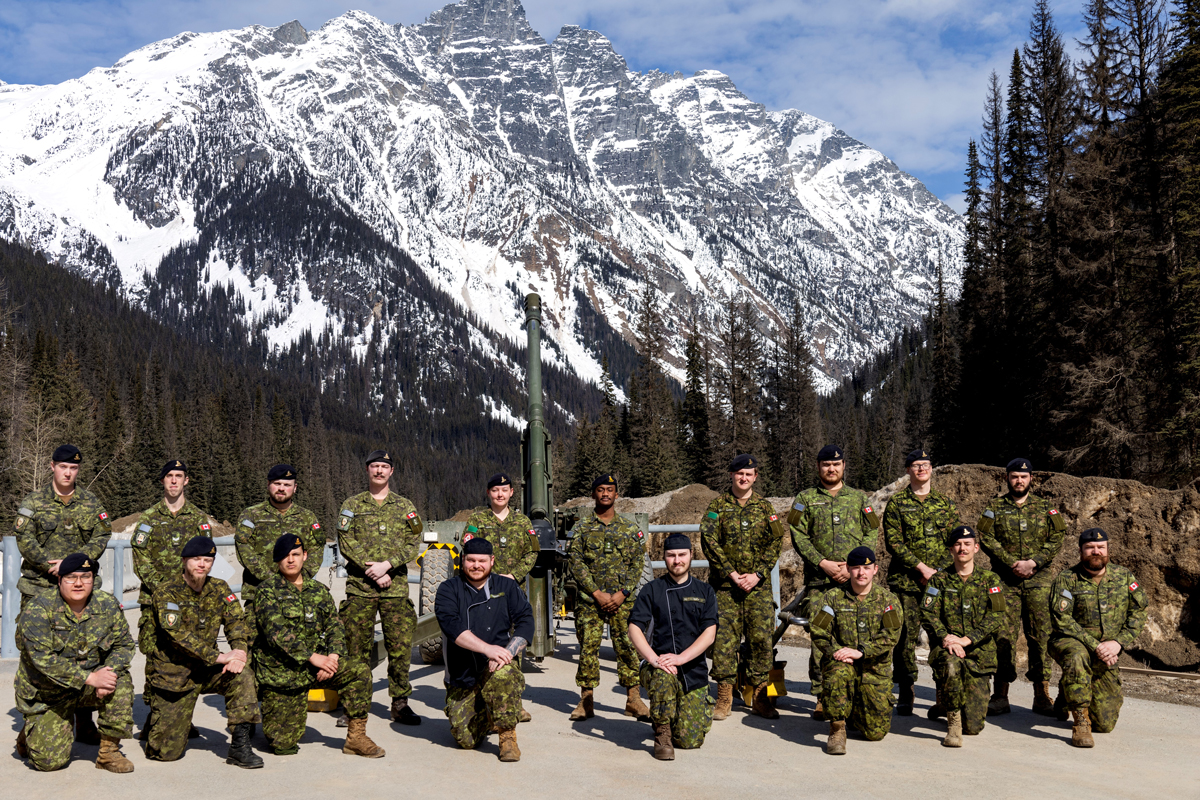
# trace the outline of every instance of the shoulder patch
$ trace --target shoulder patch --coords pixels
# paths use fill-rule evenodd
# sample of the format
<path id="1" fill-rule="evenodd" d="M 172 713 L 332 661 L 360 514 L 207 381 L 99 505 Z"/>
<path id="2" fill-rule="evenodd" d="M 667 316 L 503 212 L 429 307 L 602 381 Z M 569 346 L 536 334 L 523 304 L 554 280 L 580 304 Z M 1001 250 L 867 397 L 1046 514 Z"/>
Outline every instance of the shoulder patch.
<path id="1" fill-rule="evenodd" d="M 199 525 L 199 529 L 203 531 L 211 531 L 211 526 L 208 522 L 203 522 Z"/>
<path id="2" fill-rule="evenodd" d="M 243 519 L 240 524 L 248 528 L 253 529 L 255 528 L 255 524 L 251 520 L 247 519 Z"/>
<path id="3" fill-rule="evenodd" d="M 133 544 L 136 546 L 140 546 L 144 544 L 147 538 L 147 533 L 140 530 L 134 537 L 133 540 Z"/>
<path id="4" fill-rule="evenodd" d="M 475 538 L 474 534 L 468 532 L 464 534 L 460 542 L 464 544 Z"/>
<path id="5" fill-rule="evenodd" d="M 995 519 L 995 514 L 993 510 L 989 508 L 983 512 L 983 516 L 991 519 Z"/>
<path id="6" fill-rule="evenodd" d="M 405 515 L 407 519 L 414 519 L 417 515 L 415 511 L 412 511 Z"/>
<path id="7" fill-rule="evenodd" d="M 926 593 L 932 596 L 936 596 L 940 594 L 940 590 L 933 586 L 928 586 Z"/>
<path id="8" fill-rule="evenodd" d="M 1056 515 L 1060 512 L 1057 509 L 1053 508 L 1048 511 L 1048 513 L 1052 516 Z"/>
<path id="9" fill-rule="evenodd" d="M 102 521 L 108 521 L 108 516 L 106 512 L 102 510 L 98 514 L 98 518 Z"/>
<path id="10" fill-rule="evenodd" d="M 321 528 L 320 524 L 318 522 L 314 522 L 312 525 L 312 529 L 315 530 L 320 530 Z"/>
<path id="11" fill-rule="evenodd" d="M 138 531 L 144 533 L 148 533 L 152 532 L 152 526 L 146 523 L 143 523 L 138 526 Z"/>
<path id="12" fill-rule="evenodd" d="M 1064 589 L 1061 593 L 1062 597 L 1069 599 L 1073 599 L 1073 594 L 1068 590 Z"/>
<path id="13" fill-rule="evenodd" d="M 350 518 L 354 518 L 354 512 L 348 509 L 342 509 L 340 513 L 343 516 Z"/>
<path id="14" fill-rule="evenodd" d="M 22 507 L 18 509 L 18 514 L 27 517 L 32 518 L 34 515 L 34 511 L 26 507 Z"/>
<path id="15" fill-rule="evenodd" d="M 536 538 L 538 535 L 534 529 L 530 529 L 526 532 L 528 532 L 528 534 Z"/>
<path id="16" fill-rule="evenodd" d="M 171 602 L 167 602 L 165 608 L 168 610 L 172 610 L 177 611 L 181 608 L 176 604 Z"/>
<path id="17" fill-rule="evenodd" d="M 233 603 L 237 601 L 236 594 L 230 593 L 224 597 L 225 603 Z"/>
<path id="18" fill-rule="evenodd" d="M 990 594 L 996 594 L 1000 592 L 1001 590 L 999 586 L 996 586 L 992 587 L 988 590 Z"/>
<path id="19" fill-rule="evenodd" d="M 799 512 L 803 512 L 806 507 L 804 503 L 798 502 L 793 505 L 793 509 Z"/>
<path id="20" fill-rule="evenodd" d="M 865 506 L 862 513 L 869 514 L 873 513 L 873 508 L 870 506 Z"/>
<path id="21" fill-rule="evenodd" d="M 1135 580 L 1134 582 L 1133 582 L 1129 585 L 1129 589 L 1130 591 L 1134 591 L 1138 589 L 1139 585 Z"/>
<path id="22" fill-rule="evenodd" d="M 719 514 L 714 511 L 709 511 L 706 516 L 707 518 L 717 520 L 715 519 L 719 519 Z"/>
<path id="23" fill-rule="evenodd" d="M 770 521 L 774 522 L 778 521 L 778 518 L 776 514 L 771 514 L 769 517 Z"/>
<path id="24" fill-rule="evenodd" d="M 834 610 L 831 606 L 827 605 L 823 605 L 822 610 L 832 616 L 837 616 Z"/>
<path id="25" fill-rule="evenodd" d="M 469 525 L 465 531 L 469 534 L 474 534 L 478 533 L 478 527 L 474 525 Z"/>
<path id="26" fill-rule="evenodd" d="M 637 533 L 637 536 L 639 540 L 644 540 L 644 533 L 643 531 L 639 529 Z"/>

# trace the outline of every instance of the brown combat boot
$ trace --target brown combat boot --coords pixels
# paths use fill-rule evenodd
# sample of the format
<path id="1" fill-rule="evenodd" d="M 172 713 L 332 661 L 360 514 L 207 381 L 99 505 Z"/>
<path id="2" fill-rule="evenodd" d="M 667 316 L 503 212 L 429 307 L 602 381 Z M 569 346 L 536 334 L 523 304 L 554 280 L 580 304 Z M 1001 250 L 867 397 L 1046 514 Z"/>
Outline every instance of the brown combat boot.
<path id="1" fill-rule="evenodd" d="M 936 698 L 935 702 L 930 708 L 927 713 L 927 719 L 933 720 L 946 715 L 946 710 L 941 686 L 936 686 Z"/>
<path id="2" fill-rule="evenodd" d="M 718 686 L 718 695 L 714 709 L 713 718 L 716 721 L 723 720 L 729 717 L 731 713 L 733 696 L 733 688 L 732 684 L 719 683 Z"/>
<path id="3" fill-rule="evenodd" d="M 347 736 L 342 750 L 343 754 L 350 754 L 370 758 L 379 758 L 384 757 L 385 751 L 366 735 L 366 718 L 361 719 L 349 719 Z"/>
<path id="4" fill-rule="evenodd" d="M 1011 709 L 1008 697 L 1010 684 L 1006 682 L 995 681 L 993 694 L 989 701 L 988 705 L 987 716 L 995 716 L 1010 713 Z"/>
<path id="5" fill-rule="evenodd" d="M 825 749 L 825 753 L 833 755 L 844 755 L 846 751 L 846 720 L 834 720 L 830 722 L 830 731 Z"/>
<path id="6" fill-rule="evenodd" d="M 580 700 L 576 707 L 569 717 L 570 721 L 580 721 L 594 717 L 594 699 L 593 695 L 594 691 L 592 688 L 582 688 Z"/>
<path id="7" fill-rule="evenodd" d="M 947 727 L 947 733 L 942 743 L 944 747 L 962 747 L 962 728 L 961 711 L 957 709 L 946 711 Z"/>
<path id="8" fill-rule="evenodd" d="M 499 730 L 499 760 L 502 762 L 516 762 L 520 760 L 521 754 L 517 744 L 516 734 L 515 729 Z"/>
<path id="9" fill-rule="evenodd" d="M 19 757 L 23 759 L 27 759 L 29 755 L 24 726 L 18 733 L 16 741 L 16 751 Z"/>
<path id="10" fill-rule="evenodd" d="M 639 687 L 627 687 L 627 700 L 624 712 L 625 715 L 635 717 L 639 719 L 648 718 L 649 714 L 649 709 L 641 699 Z"/>
<path id="11" fill-rule="evenodd" d="M 819 699 L 812 713 L 812 719 L 815 721 L 824 721 L 826 719 L 822 703 Z"/>
<path id="12" fill-rule="evenodd" d="M 530 722 L 532 718 L 529 712 L 524 708 L 523 703 L 519 703 L 519 722 L 521 723 Z"/>
<path id="13" fill-rule="evenodd" d="M 915 700 L 915 695 L 914 684 L 910 683 L 901 683 L 899 689 L 899 697 L 896 709 L 897 716 L 911 716 L 913 713 L 913 707 Z"/>
<path id="14" fill-rule="evenodd" d="M 409 706 L 407 698 L 397 697 L 392 700 L 390 712 L 391 721 L 406 725 L 414 726 L 421 724 L 421 719 Z"/>
<path id="15" fill-rule="evenodd" d="M 96 746 L 101 744 L 101 736 L 92 719 L 92 711 L 87 709 L 76 709 L 74 714 L 75 722 L 75 741 L 82 744 Z"/>
<path id="16" fill-rule="evenodd" d="M 134 772 L 134 765 L 122 753 L 119 748 L 119 738 L 102 734 L 97 758 L 95 762 L 96 768 L 119 774 Z"/>
<path id="17" fill-rule="evenodd" d="M 1050 697 L 1048 681 L 1038 681 L 1034 683 L 1035 695 L 1032 709 L 1033 713 L 1045 716 L 1055 716 L 1054 703 Z"/>
<path id="18" fill-rule="evenodd" d="M 670 723 L 654 724 L 655 737 L 653 754 L 655 759 L 663 761 L 674 760 L 675 756 L 674 748 L 672 738 L 672 731 Z"/>
<path id="19" fill-rule="evenodd" d="M 1094 747 L 1094 740 L 1092 736 L 1089 712 L 1087 708 L 1071 710 L 1074 720 L 1072 732 L 1072 744 L 1077 747 L 1084 748 L 1090 748 Z"/>
<path id="20" fill-rule="evenodd" d="M 774 720 L 779 719 L 779 713 L 772 704 L 768 695 L 768 682 L 764 682 L 755 687 L 753 703 L 751 710 L 754 713 L 765 719 Z"/>

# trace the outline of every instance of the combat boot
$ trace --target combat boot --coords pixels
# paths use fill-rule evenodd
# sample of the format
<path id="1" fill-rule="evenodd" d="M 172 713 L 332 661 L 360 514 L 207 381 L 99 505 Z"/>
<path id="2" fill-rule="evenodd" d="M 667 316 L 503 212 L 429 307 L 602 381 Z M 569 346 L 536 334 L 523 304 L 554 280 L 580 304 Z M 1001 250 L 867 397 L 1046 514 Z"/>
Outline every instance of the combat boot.
<path id="1" fill-rule="evenodd" d="M 23 759 L 27 759 L 29 755 L 24 726 L 18 733 L 16 741 L 16 751 L 19 757 Z"/>
<path id="2" fill-rule="evenodd" d="M 947 727 L 947 733 L 942 743 L 946 747 L 962 747 L 962 728 L 961 711 L 957 709 L 946 711 Z"/>
<path id="3" fill-rule="evenodd" d="M 250 748 L 250 734 L 252 723 L 238 723 L 232 728 L 231 740 L 226 759 L 227 763 L 248 769 L 255 769 L 264 767 L 264 761 Z"/>
<path id="4" fill-rule="evenodd" d="M 119 774 L 134 772 L 134 765 L 122 753 L 119 748 L 119 738 L 103 735 L 100 742 L 99 751 L 95 764 L 96 768 Z"/>
<path id="5" fill-rule="evenodd" d="M 826 719 L 822 703 L 819 699 L 812 713 L 812 719 L 815 721 L 824 721 Z"/>
<path id="6" fill-rule="evenodd" d="M 663 761 L 674 760 L 675 756 L 674 748 L 672 738 L 672 731 L 670 723 L 660 723 L 654 725 L 655 738 L 653 755 L 655 759 Z"/>
<path id="7" fill-rule="evenodd" d="M 594 691 L 592 688 L 581 688 L 581 697 L 579 702 L 569 718 L 572 721 L 580 721 L 594 717 L 594 699 L 593 695 Z"/>
<path id="8" fill-rule="evenodd" d="M 825 749 L 825 753 L 833 755 L 844 755 L 846 751 L 846 720 L 834 720 L 830 722 L 830 731 Z"/>
<path id="9" fill-rule="evenodd" d="M 101 744 L 101 739 L 100 734 L 92 719 L 92 711 L 85 709 L 76 709 L 74 716 L 75 718 L 75 741 L 82 744 L 95 746 Z"/>
<path id="10" fill-rule="evenodd" d="M 934 720 L 946 715 L 946 710 L 943 698 L 943 692 L 941 686 L 937 686 L 935 703 L 930 708 L 927 713 L 927 719 Z"/>
<path id="11" fill-rule="evenodd" d="M 348 733 L 342 750 L 343 754 L 350 754 L 370 758 L 380 758 L 385 756 L 385 750 L 372 741 L 366 734 L 366 718 L 360 719 L 349 719 L 348 724 Z"/>
<path id="12" fill-rule="evenodd" d="M 515 729 L 499 730 L 499 760 L 502 762 L 516 762 L 520 760 L 521 754 L 517 742 Z"/>
<path id="13" fill-rule="evenodd" d="M 519 704 L 519 722 L 521 723 L 530 722 L 532 718 L 530 714 L 523 706 L 523 702 Z"/>
<path id="14" fill-rule="evenodd" d="M 751 711 L 764 719 L 773 720 L 779 719 L 779 713 L 772 704 L 768 695 L 769 682 L 764 682 L 755 687 L 753 703 Z"/>
<path id="15" fill-rule="evenodd" d="M 713 719 L 717 721 L 726 719 L 730 716 L 732 707 L 733 695 L 733 688 L 732 684 L 719 683 L 718 686 L 718 694 L 713 713 Z"/>
<path id="16" fill-rule="evenodd" d="M 397 697 L 392 700 L 390 715 L 393 722 L 398 722 L 405 725 L 415 726 L 421 724 L 421 718 L 413 712 L 409 706 L 407 698 Z"/>
<path id="17" fill-rule="evenodd" d="M 995 681 L 993 694 L 989 701 L 988 705 L 987 716 L 995 716 L 1010 713 L 1011 709 L 1008 697 L 1010 683 L 1006 682 Z"/>
<path id="18" fill-rule="evenodd" d="M 1051 716 L 1055 715 L 1054 704 L 1050 697 L 1048 681 L 1038 681 L 1034 683 L 1035 695 L 1032 708 L 1033 713 L 1046 716 Z"/>
<path id="19" fill-rule="evenodd" d="M 649 714 L 649 709 L 643 702 L 640 695 L 640 687 L 627 687 L 627 700 L 624 712 L 625 716 L 631 716 L 640 719 L 648 718 Z"/>
<path id="20" fill-rule="evenodd" d="M 1072 732 L 1072 744 L 1077 747 L 1084 748 L 1090 748 L 1094 747 L 1094 740 L 1092 736 L 1089 712 L 1088 708 L 1072 709 L 1074 721 Z"/>
<path id="21" fill-rule="evenodd" d="M 914 684 L 910 683 L 901 683 L 899 689 L 899 697 L 896 709 L 897 716 L 911 716 L 913 713 L 913 705 L 915 701 L 915 695 Z"/>

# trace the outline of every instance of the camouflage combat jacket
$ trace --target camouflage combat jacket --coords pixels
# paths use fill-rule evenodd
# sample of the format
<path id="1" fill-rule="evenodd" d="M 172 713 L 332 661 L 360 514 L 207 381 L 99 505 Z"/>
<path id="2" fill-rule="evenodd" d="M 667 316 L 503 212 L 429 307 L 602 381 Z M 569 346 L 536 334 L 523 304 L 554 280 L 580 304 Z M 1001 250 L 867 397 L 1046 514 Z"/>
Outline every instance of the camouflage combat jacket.
<path id="1" fill-rule="evenodd" d="M 1066 525 L 1061 513 L 1045 499 L 1029 494 L 1024 504 L 1018 506 L 1010 495 L 1006 494 L 992 500 L 986 507 L 979 521 L 980 544 L 989 557 L 992 568 L 1010 587 L 1029 588 L 1050 586 L 1054 576 L 1047 570 L 1062 547 Z M 1021 579 L 1012 572 L 1011 566 L 1017 560 L 1031 560 L 1035 562 L 1037 571 L 1029 579 Z"/>
<path id="2" fill-rule="evenodd" d="M 804 585 L 811 591 L 827 588 L 835 582 L 818 566 L 823 559 L 844 563 L 850 551 L 859 546 L 866 546 L 875 552 L 878 542 L 879 517 L 869 503 L 867 494 L 843 485 L 836 497 L 821 486 L 805 489 L 796 496 L 787 517 L 794 548 L 804 561 Z"/>
<path id="3" fill-rule="evenodd" d="M 540 542 L 529 518 L 523 514 L 511 509 L 504 521 L 499 520 L 489 507 L 475 511 L 468 520 L 463 539 L 464 543 L 468 534 L 485 539 L 493 545 L 495 560 L 494 573 L 510 575 L 521 586 L 540 554 Z"/>
<path id="4" fill-rule="evenodd" d="M 961 523 L 956 505 L 944 495 L 932 489 L 922 503 L 912 491 L 910 487 L 906 487 L 891 498 L 884 513 L 883 526 L 886 547 L 892 558 L 888 570 L 888 585 L 893 591 L 918 593 L 923 590 L 916 564 L 923 563 L 934 570 L 943 570 L 953 562 L 947 544 L 949 533 Z"/>
<path id="5" fill-rule="evenodd" d="M 57 592 L 44 592 L 30 602 L 20 617 L 16 635 L 20 659 L 14 687 L 18 710 L 25 715 L 42 713 L 52 706 L 59 705 L 82 692 L 89 674 L 105 665 L 119 674 L 127 673 L 134 655 L 134 642 L 120 605 L 111 594 L 94 591 L 81 616 L 77 617 Z"/>
<path id="6" fill-rule="evenodd" d="M 1004 620 L 1006 607 L 1005 591 L 999 576 L 988 570 L 975 568 L 965 582 L 952 567 L 936 574 L 929 582 L 921 601 L 921 621 L 929 633 L 931 647 L 937 648 L 948 634 L 971 639 L 972 644 L 965 649 L 967 660 L 973 672 L 981 675 L 994 673 L 997 668 L 996 634 Z"/>
<path id="7" fill-rule="evenodd" d="M 277 565 L 272 558 L 275 541 L 284 533 L 293 533 L 300 537 L 308 553 L 308 558 L 301 569 L 304 579 L 314 578 L 321 567 L 326 537 L 313 512 L 294 503 L 284 512 L 280 513 L 267 500 L 242 510 L 235 533 L 235 543 L 239 562 L 243 567 L 242 599 L 247 606 L 254 601 L 256 587 L 264 581 L 277 574 Z"/>
<path id="8" fill-rule="evenodd" d="M 1053 581 L 1050 599 L 1053 635 L 1075 638 L 1094 651 L 1102 641 L 1113 640 L 1120 644 L 1123 650 L 1131 647 L 1141 633 L 1147 618 L 1147 599 L 1143 590 L 1130 569 L 1109 563 L 1104 576 L 1097 582 L 1089 577 L 1081 564 L 1062 571 Z"/>
<path id="9" fill-rule="evenodd" d="M 420 548 L 423 524 L 413 504 L 407 499 L 391 491 L 381 505 L 367 491 L 347 499 L 342 505 L 337 526 L 341 553 L 347 560 L 347 577 L 346 591 L 347 595 L 387 597 L 408 597 L 407 564 L 417 556 Z M 386 589 L 382 589 L 365 575 L 367 562 L 389 561 L 391 565 L 389 573 L 393 583 Z"/>
<path id="10" fill-rule="evenodd" d="M 725 492 L 711 502 L 700 524 L 702 550 L 709 562 L 709 583 L 716 589 L 737 588 L 728 575 L 733 571 L 744 574 L 761 573 L 762 579 L 754 590 L 770 586 L 769 575 L 779 558 L 785 527 L 768 501 L 756 492 L 752 492 L 745 506 L 741 506 L 731 492 Z"/>
<path id="11" fill-rule="evenodd" d="M 56 585 L 49 572 L 51 560 L 58 560 L 78 551 L 93 560 L 100 560 L 111 535 L 111 523 L 99 499 L 87 490 L 77 487 L 69 503 L 64 503 L 50 485 L 28 495 L 21 501 L 14 527 L 18 547 L 23 559 L 18 587 L 22 594 L 33 595 Z M 101 584 L 98 575 L 94 586 L 98 589 Z"/>
<path id="12" fill-rule="evenodd" d="M 646 555 L 645 534 L 635 523 L 616 514 L 611 522 L 605 523 L 593 515 L 580 520 L 573 528 L 574 534 L 569 546 L 569 560 L 572 573 L 579 588 L 579 602 L 595 605 L 593 593 L 598 590 L 609 593 L 622 592 L 628 601 L 635 591 L 644 572 Z"/>
<path id="13" fill-rule="evenodd" d="M 338 654 L 344 661 L 347 654 L 344 631 L 332 596 L 327 588 L 316 580 L 304 579 L 301 588 L 294 587 L 279 573 L 260 584 L 255 603 L 255 614 L 258 630 L 253 656 L 255 678 L 260 685 L 300 688 L 315 683 L 317 670 L 307 659 L 315 653 L 322 655 Z"/>
<path id="14" fill-rule="evenodd" d="M 138 599 L 140 605 L 149 605 L 155 587 L 182 572 L 181 551 L 188 541 L 195 536 L 212 537 L 212 532 L 207 513 L 187 500 L 177 514 L 173 514 L 163 500 L 143 512 L 135 525 L 132 541 L 132 551 L 134 570 L 142 584 Z"/>
<path id="15" fill-rule="evenodd" d="M 147 653 L 146 678 L 156 688 L 174 692 L 188 691 L 199 684 L 192 677 L 193 671 L 216 665 L 220 651 L 217 644 L 218 635 L 223 628 L 230 649 L 246 650 L 249 633 L 238 598 L 225 581 L 209 576 L 200 592 L 192 591 L 181 574 L 159 585 L 153 594 L 152 601 L 155 629 L 155 652 Z"/>
<path id="16" fill-rule="evenodd" d="M 861 668 L 870 671 L 886 670 L 890 677 L 891 654 L 899 640 L 902 626 L 901 606 L 897 597 L 883 586 L 873 585 L 866 597 L 858 598 L 848 583 L 825 590 L 819 597 L 819 609 L 810 624 L 813 646 L 826 658 L 845 646 L 862 652 Z"/>

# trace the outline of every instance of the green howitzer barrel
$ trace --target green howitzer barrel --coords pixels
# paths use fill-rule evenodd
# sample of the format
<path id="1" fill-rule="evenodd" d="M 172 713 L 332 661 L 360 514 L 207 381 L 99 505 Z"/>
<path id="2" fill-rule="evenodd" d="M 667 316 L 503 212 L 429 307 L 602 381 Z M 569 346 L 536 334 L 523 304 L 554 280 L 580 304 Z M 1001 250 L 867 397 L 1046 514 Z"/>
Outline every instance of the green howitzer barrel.
<path id="1" fill-rule="evenodd" d="M 554 606 L 552 573 L 558 554 L 555 531 L 552 521 L 553 507 L 550 438 L 545 426 L 540 351 L 541 325 L 542 320 L 540 296 L 530 293 L 525 300 L 526 327 L 528 340 L 528 403 L 527 424 L 522 437 L 523 510 L 530 519 L 538 536 L 541 553 L 529 577 L 528 589 L 535 622 L 535 635 L 527 650 L 530 656 L 539 660 L 552 653 L 554 648 L 553 617 Z"/>

